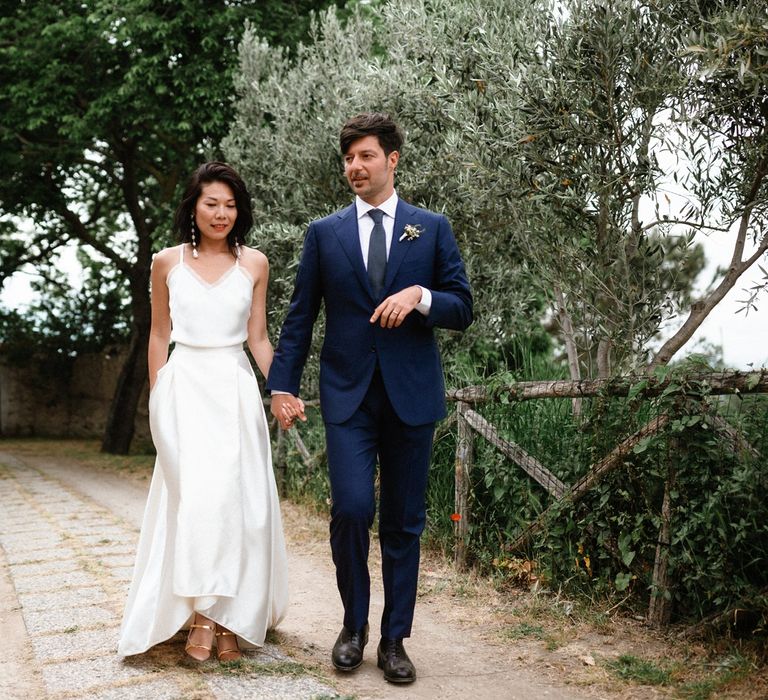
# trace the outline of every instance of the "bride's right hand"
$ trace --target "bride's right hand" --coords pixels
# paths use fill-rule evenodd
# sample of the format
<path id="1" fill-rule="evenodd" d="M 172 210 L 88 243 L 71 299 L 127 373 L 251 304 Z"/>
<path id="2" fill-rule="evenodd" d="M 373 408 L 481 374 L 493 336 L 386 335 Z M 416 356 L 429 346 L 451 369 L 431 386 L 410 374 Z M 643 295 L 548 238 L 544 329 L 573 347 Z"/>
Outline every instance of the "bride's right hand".
<path id="1" fill-rule="evenodd" d="M 271 400 L 271 412 L 277 419 L 284 430 L 290 429 L 297 418 L 306 423 L 305 407 L 304 403 L 301 399 L 290 394 L 273 394 Z"/>

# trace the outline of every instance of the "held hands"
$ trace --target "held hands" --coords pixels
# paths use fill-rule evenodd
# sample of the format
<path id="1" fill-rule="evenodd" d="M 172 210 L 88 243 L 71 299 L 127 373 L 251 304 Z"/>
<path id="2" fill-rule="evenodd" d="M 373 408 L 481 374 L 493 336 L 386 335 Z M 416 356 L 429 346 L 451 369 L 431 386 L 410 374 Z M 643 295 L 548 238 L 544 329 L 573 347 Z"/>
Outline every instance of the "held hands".
<path id="1" fill-rule="evenodd" d="M 287 430 L 291 428 L 297 418 L 304 422 L 307 420 L 304 410 L 305 406 L 301 399 L 290 394 L 273 394 L 271 398 L 271 404 L 270 409 L 272 414 L 279 422 L 282 429 Z"/>
<path id="2" fill-rule="evenodd" d="M 416 285 L 406 288 L 388 297 L 377 306 L 369 322 L 374 324 L 378 319 L 382 328 L 390 328 L 399 327 L 408 315 L 418 304 L 421 300 L 422 295 L 422 291 L 419 286 Z"/>

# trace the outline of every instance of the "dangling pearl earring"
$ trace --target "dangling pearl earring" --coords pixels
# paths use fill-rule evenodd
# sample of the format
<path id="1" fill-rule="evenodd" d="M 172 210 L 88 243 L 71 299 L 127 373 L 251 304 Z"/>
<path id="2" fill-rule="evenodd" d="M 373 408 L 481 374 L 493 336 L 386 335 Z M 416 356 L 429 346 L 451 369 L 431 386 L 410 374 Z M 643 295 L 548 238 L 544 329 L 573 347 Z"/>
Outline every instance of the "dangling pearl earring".
<path id="1" fill-rule="evenodd" d="M 241 257 L 241 246 L 238 240 L 235 242 L 236 256 L 239 260 Z"/>
<path id="2" fill-rule="evenodd" d="M 193 249 L 192 254 L 193 258 L 198 259 L 199 255 L 197 248 L 196 234 L 195 223 L 195 216 L 194 211 L 191 214 L 190 222 L 191 228 L 191 244 Z"/>

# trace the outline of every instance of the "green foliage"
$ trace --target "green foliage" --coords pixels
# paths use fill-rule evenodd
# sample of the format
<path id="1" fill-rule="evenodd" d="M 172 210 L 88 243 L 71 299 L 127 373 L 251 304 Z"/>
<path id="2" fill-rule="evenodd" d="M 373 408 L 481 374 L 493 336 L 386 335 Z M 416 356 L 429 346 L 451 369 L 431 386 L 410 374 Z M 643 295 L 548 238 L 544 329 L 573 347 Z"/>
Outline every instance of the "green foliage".
<path id="1" fill-rule="evenodd" d="M 497 145 L 471 137 L 487 129 L 492 106 L 475 80 L 474 65 L 483 56 L 495 60 L 498 74 L 506 71 L 506 58 L 498 48 L 511 37 L 516 19 L 481 2 L 451 3 L 440 1 L 427 6 L 411 2 L 385 3 L 375 15 L 361 6 L 343 22 L 333 10 L 321 15 L 313 28 L 312 42 L 299 48 L 295 59 L 264 41 L 256 28 L 245 32 L 242 44 L 236 120 L 222 148 L 247 178 L 263 220 L 303 226 L 313 218 L 348 204 L 351 198 L 338 151 L 338 132 L 345 119 L 361 110 L 376 109 L 392 112 L 407 133 L 396 183 L 400 195 L 417 204 L 445 212 L 451 220 L 465 259 L 476 300 L 476 321 L 472 332 L 460 337 L 445 332 L 442 337 L 450 383 L 462 377 L 468 365 L 475 376 L 485 374 L 487 365 L 504 367 L 519 337 L 534 336 L 542 352 L 549 348 L 538 320 L 543 312 L 542 295 L 532 286 L 530 276 L 520 265 L 519 248 L 513 243 L 514 195 L 495 184 L 497 163 L 494 154 Z M 495 43 L 490 47 L 477 24 L 493 12 Z M 259 238 L 267 249 L 269 232 L 259 232 Z M 298 234 L 293 245 L 297 251 L 302 242 Z"/>
<path id="2" fill-rule="evenodd" d="M 748 20 L 759 36 L 757 2 L 745 2 L 737 17 L 717 6 L 701 9 L 694 3 L 638 3 L 633 0 L 575 0 L 565 4 L 394 0 L 381 4 L 375 16 L 360 6 L 342 22 L 334 11 L 322 14 L 312 29 L 312 42 L 299 48 L 295 58 L 263 41 L 257 29 L 247 31 L 242 41 L 236 122 L 223 146 L 229 158 L 238 163 L 255 190 L 258 207 L 267 219 L 300 225 L 350 201 L 335 142 L 344 118 L 365 108 L 392 111 L 408 133 L 398 173 L 398 191 L 415 203 L 446 212 L 453 222 L 477 297 L 476 333 L 445 340 L 450 351 L 498 367 L 516 336 L 534 334 L 548 302 L 556 312 L 552 325 L 572 347 L 584 376 L 637 368 L 653 356 L 649 344 L 665 320 L 689 308 L 693 281 L 705 264 L 696 237 L 709 230 L 726 231 L 745 204 L 744 184 L 763 177 L 757 157 L 765 145 L 764 135 L 752 129 L 742 148 L 728 154 L 730 168 L 714 167 L 721 151 L 718 135 L 742 118 L 721 99 L 715 104 L 702 87 L 702 77 L 730 70 L 721 54 L 707 64 L 710 50 L 689 51 L 692 31 L 699 32 L 701 16 L 712 18 L 703 31 L 715 51 L 717 37 Z M 758 185 L 747 226 L 758 235 L 766 195 Z M 760 63 L 755 47 L 733 49 Z M 733 206 L 713 206 L 727 191 Z"/>
<path id="3" fill-rule="evenodd" d="M 26 264 L 50 264 L 59 246 L 69 243 L 84 247 L 118 274 L 130 301 L 131 350 L 113 403 L 104 449 L 128 450 L 136 407 L 146 376 L 145 350 L 150 322 L 148 287 L 152 252 L 170 242 L 171 214 L 186 178 L 201 161 L 221 155 L 218 146 L 230 124 L 235 94 L 232 85 L 238 45 L 247 19 L 274 42 L 289 45 L 306 35 L 309 10 L 328 6 L 328 0 L 267 1 L 131 0 L 119 4 L 106 0 L 23 3 L 1 0 L 0 5 L 0 79 L 4 87 L 0 100 L 0 166 L 6 175 L 0 183 L 0 229 L 6 254 L 0 264 L 2 278 Z"/>
<path id="4" fill-rule="evenodd" d="M 608 662 L 607 666 L 622 679 L 631 680 L 643 685 L 669 685 L 672 680 L 672 674 L 670 670 L 657 663 L 639 658 L 633 655 L 623 654 L 617 660 Z"/>
<path id="5" fill-rule="evenodd" d="M 250 181 L 262 221 L 258 237 L 278 276 L 270 290 L 275 328 L 285 306 L 303 229 L 307 222 L 350 201 L 335 140 L 343 120 L 359 110 L 392 111 L 407 132 L 396 181 L 399 193 L 412 202 L 445 212 L 453 222 L 476 296 L 477 321 L 470 334 L 441 336 L 449 385 L 503 385 L 517 378 L 555 379 L 567 374 L 560 358 L 552 359 L 541 320 L 565 342 L 567 320 L 582 376 L 604 375 L 639 367 L 653 357 L 651 343 L 662 323 L 692 305 L 692 282 L 705 264 L 698 240 L 706 232 L 733 246 L 732 224 L 738 220 L 756 243 L 763 237 L 766 205 L 764 103 L 764 8 L 760 2 L 637 2 L 633 0 L 573 0 L 567 3 L 391 0 L 371 11 L 360 5 L 343 20 L 332 10 L 318 17 L 308 42 L 291 55 L 265 41 L 256 27 L 246 31 L 241 44 L 235 122 L 222 147 Z M 577 504 L 559 504 L 483 440 L 476 440 L 469 547 L 479 567 L 503 575 L 507 544 L 548 506 L 553 510 L 531 550 L 545 582 L 593 593 L 621 594 L 628 604 L 644 605 L 648 597 L 665 486 L 673 480 L 673 597 L 679 617 L 695 617 L 724 608 L 764 584 L 766 506 L 760 500 L 766 482 L 760 463 L 734 447 L 715 416 L 726 417 L 764 455 L 766 410 L 761 402 L 752 414 L 709 398 L 706 389 L 677 381 L 658 399 L 645 399 L 641 381 L 627 399 L 596 398 L 585 402 L 578 418 L 565 401 L 507 402 L 481 408 L 486 418 L 569 485 L 660 411 L 674 415 L 665 431 L 639 442 L 623 463 Z M 448 551 L 453 540 L 455 432 L 439 425 L 429 486 L 428 539 Z M 311 396 L 317 369 L 310 363 L 304 395 Z M 298 481 L 326 498 L 321 483 Z"/>
<path id="6" fill-rule="evenodd" d="M 476 462 L 473 475 L 470 552 L 481 569 L 505 575 L 496 565 L 510 555 L 507 545 L 549 506 L 543 529 L 534 538 L 529 555 L 538 562 L 541 578 L 550 585 L 592 594 L 622 593 L 629 605 L 646 606 L 651 584 L 665 488 L 669 490 L 671 505 L 671 536 L 669 545 L 670 591 L 677 619 L 695 619 L 738 605 L 765 610 L 765 602 L 755 596 L 768 585 L 768 508 L 764 496 L 768 481 L 763 459 L 768 443 L 768 400 L 761 396 L 721 400 L 709 396 L 707 386 L 685 380 L 686 366 L 668 375 L 673 378 L 663 396 L 652 400 L 643 397 L 584 400 L 582 416 L 574 420 L 567 401 L 553 399 L 504 404 L 485 404 L 479 409 L 506 439 L 515 442 L 567 484 L 573 484 L 626 437 L 661 413 L 671 415 L 665 429 L 638 442 L 616 470 L 611 471 L 577 502 L 559 502 L 478 436 L 475 440 Z M 432 535 L 450 545 L 451 532 L 443 517 L 434 521 Z M 435 446 L 447 482 L 450 446 Z M 453 495 L 446 489 L 430 492 L 431 497 L 442 494 L 449 508 Z"/>
<path id="7" fill-rule="evenodd" d="M 271 3 L 187 1 L 170 6 L 166 1 L 135 0 L 119 6 L 106 1 L 23 4 L 5 2 L 0 21 L 0 72 L 5 86 L 0 111 L 0 151 L 7 176 L 0 187 L 3 213 L 32 218 L 39 225 L 34 240 L 77 239 L 98 249 L 126 272 L 139 248 L 138 266 L 148 265 L 149 248 L 141 250 L 144 236 L 165 239 L 179 184 L 206 155 L 212 155 L 229 125 L 234 94 L 231 86 L 237 48 L 246 18 L 277 43 L 289 45 L 304 36 L 308 23 L 307 12 L 328 2 Z M 136 230 L 121 241 L 115 239 L 117 232 Z"/>
<path id="8" fill-rule="evenodd" d="M 22 313 L 17 310 L 0 308 L 0 337 L 3 343 L 3 356 L 6 361 L 21 366 L 36 363 L 42 376 L 60 376 L 69 372 L 73 360 L 82 353 L 98 351 L 106 347 L 125 344 L 130 332 L 130 321 L 124 289 L 114 270 L 102 263 L 92 261 L 84 269 L 85 274 L 78 290 L 71 289 L 66 279 L 53 267 L 46 269 L 42 275 L 31 283 L 36 294 L 35 301 Z"/>
<path id="9" fill-rule="evenodd" d="M 561 313 L 575 326 L 573 342 L 587 377 L 628 370 L 642 362 L 649 340 L 656 334 L 662 321 L 689 301 L 688 290 L 703 266 L 703 255 L 693 244 L 693 235 L 680 235 L 659 211 L 670 175 L 682 167 L 661 154 L 672 125 L 667 115 L 671 104 L 680 98 L 685 81 L 676 51 L 680 26 L 669 19 L 664 3 L 651 5 L 632 1 L 577 1 L 564 4 L 562 13 L 542 13 L 538 30 L 543 39 L 520 58 L 529 68 L 521 78 L 520 97 L 525 146 L 520 149 L 521 177 L 526 186 L 526 217 L 521 242 L 525 255 L 556 299 Z"/>

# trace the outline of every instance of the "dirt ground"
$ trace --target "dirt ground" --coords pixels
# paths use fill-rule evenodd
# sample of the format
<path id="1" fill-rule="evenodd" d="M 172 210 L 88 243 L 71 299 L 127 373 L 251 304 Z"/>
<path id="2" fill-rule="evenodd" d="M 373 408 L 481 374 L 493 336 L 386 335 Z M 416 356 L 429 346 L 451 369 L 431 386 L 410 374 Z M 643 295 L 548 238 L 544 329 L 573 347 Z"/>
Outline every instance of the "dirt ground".
<path id="1" fill-rule="evenodd" d="M 329 551 L 326 519 L 305 507 L 286 501 L 281 504 L 288 546 L 291 598 L 289 613 L 273 637 L 278 646 L 312 675 L 334 688 L 340 697 L 367 698 L 519 698 L 768 698 L 768 680 L 764 673 L 740 659 L 738 672 L 729 671 L 729 661 L 738 651 L 731 647 L 721 651 L 651 632 L 641 621 L 622 615 L 619 609 L 586 608 L 555 594 L 541 590 L 498 589 L 492 582 L 470 574 L 457 573 L 449 562 L 434 553 L 424 552 L 414 630 L 406 647 L 418 670 L 418 681 L 405 689 L 385 684 L 375 662 L 376 624 L 383 603 L 376 547 L 373 541 L 371 566 L 373 585 L 371 639 L 363 666 L 354 674 L 338 674 L 329 666 L 330 651 L 342 618 Z M 137 535 L 150 475 L 148 458 L 119 460 L 98 455 L 92 442 L 67 443 L 0 441 L 0 452 L 16 455 L 49 479 L 110 511 Z M 28 649 L 21 611 L 13 605 L 12 581 L 4 574 L 0 579 L 0 601 L 4 612 L 0 618 L 8 649 Z M 641 674 L 624 681 L 611 665 L 626 654 L 653 667 L 670 669 L 670 676 L 660 684 L 647 684 Z M 34 686 L 34 681 L 18 662 L 14 668 L 3 662 L 0 670 Z M 28 661 L 23 651 L 16 661 Z"/>

